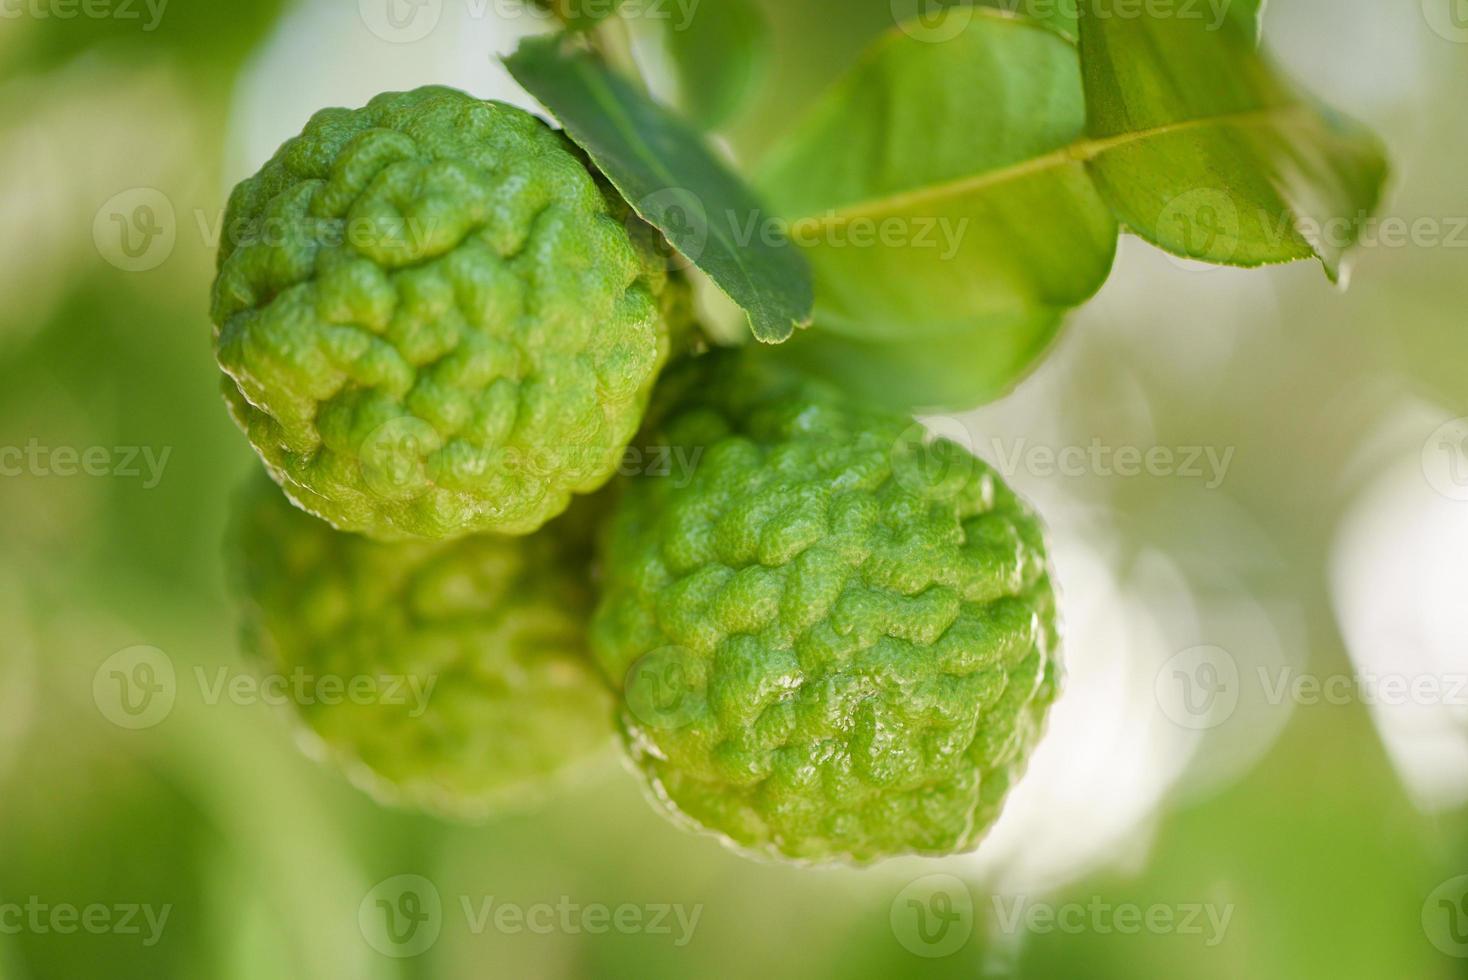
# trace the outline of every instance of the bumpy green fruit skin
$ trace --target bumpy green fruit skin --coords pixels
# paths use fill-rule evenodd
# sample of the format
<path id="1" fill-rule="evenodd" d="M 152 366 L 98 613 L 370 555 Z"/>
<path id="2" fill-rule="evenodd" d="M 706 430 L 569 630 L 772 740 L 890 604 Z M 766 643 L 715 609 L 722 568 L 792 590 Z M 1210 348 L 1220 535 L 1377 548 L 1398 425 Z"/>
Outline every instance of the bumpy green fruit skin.
<path id="1" fill-rule="evenodd" d="M 829 387 L 786 372 L 765 355 L 713 355 L 670 373 L 665 389 L 676 403 L 647 439 L 701 457 L 691 482 L 647 475 L 627 481 L 603 544 L 604 592 L 591 630 L 593 650 L 609 679 L 624 692 L 619 718 L 631 754 L 657 800 L 677 819 L 752 852 L 801 862 L 866 861 L 903 853 L 944 854 L 972 848 L 996 817 L 1005 794 L 1021 774 L 1060 683 L 1055 605 L 1041 525 L 990 468 L 950 441 L 924 442 L 921 429 L 907 419 L 863 410 Z"/>
<path id="2" fill-rule="evenodd" d="M 324 109 L 257 174 L 236 187 L 228 206 L 211 309 L 226 401 L 274 478 L 298 504 L 337 527 L 386 539 L 451 537 L 473 532 L 529 533 L 566 508 L 572 495 L 591 493 L 613 476 L 688 307 L 686 282 L 669 275 L 665 243 L 641 222 L 564 136 L 518 108 L 433 87 L 378 96 L 361 110 Z"/>
<path id="3" fill-rule="evenodd" d="M 238 500 L 233 539 L 236 579 L 246 601 L 244 642 L 265 677 L 283 677 L 290 706 L 326 756 L 346 770 L 354 782 L 386 801 L 470 820 L 535 794 L 608 744 L 612 733 L 610 696 L 587 651 L 586 623 L 592 609 L 586 510 L 599 502 L 587 501 L 533 536 L 474 536 L 453 541 L 384 543 L 339 531 L 294 507 L 263 477 Z"/>

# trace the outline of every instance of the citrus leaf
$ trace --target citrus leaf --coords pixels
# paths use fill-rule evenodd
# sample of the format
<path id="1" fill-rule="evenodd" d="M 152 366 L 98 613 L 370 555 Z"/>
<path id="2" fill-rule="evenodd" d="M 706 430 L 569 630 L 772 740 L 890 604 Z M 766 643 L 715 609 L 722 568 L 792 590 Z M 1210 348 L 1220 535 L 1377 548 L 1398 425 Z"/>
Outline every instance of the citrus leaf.
<path id="1" fill-rule="evenodd" d="M 720 161 L 695 130 L 606 68 L 591 53 L 566 45 L 560 37 L 528 37 L 505 62 L 514 79 L 549 109 L 640 216 L 661 231 L 672 245 L 745 310 L 756 339 L 781 343 L 810 318 L 812 300 L 811 274 L 801 251 L 791 246 L 782 229 L 773 226 L 752 190 Z"/>
<path id="2" fill-rule="evenodd" d="M 905 412 L 937 412 L 964 411 L 1005 394 L 1039 362 L 1061 330 L 1062 314 L 1048 310 L 975 324 L 961 333 L 903 337 L 897 340 L 873 340 L 849 337 L 818 329 L 800 331 L 780 352 L 810 373 L 832 380 L 854 395 L 870 403 Z"/>
<path id="3" fill-rule="evenodd" d="M 980 6 L 1030 19 L 1058 33 L 1072 41 L 1077 39 L 1077 0 L 977 0 Z"/>
<path id="4" fill-rule="evenodd" d="M 808 254 L 817 283 L 816 327 L 867 341 L 963 334 L 978 348 L 1007 343 L 996 323 L 1020 323 L 1077 305 L 1094 294 L 1109 273 L 1118 235 L 1115 221 L 1070 146 L 1084 135 L 1085 111 L 1076 48 L 1054 33 L 1025 20 L 963 6 L 924 21 L 922 32 L 907 24 L 885 36 L 764 164 L 759 183 L 782 216 L 792 219 L 791 236 Z"/>
<path id="5" fill-rule="evenodd" d="M 1210 30 L 1217 30 L 1226 18 L 1235 18 L 1258 36 L 1264 0 L 1151 0 L 1146 4 L 1124 0 L 1090 0 L 1096 12 L 1118 17 L 1162 16 L 1200 22 Z M 979 5 L 1034 20 L 1073 41 L 1078 40 L 1078 13 L 1081 0 L 978 0 Z"/>
<path id="6" fill-rule="evenodd" d="M 729 121 L 752 93 L 768 58 L 770 38 L 763 14 L 750 0 L 719 0 L 715 3 L 698 5 L 685 22 L 670 21 L 666 31 L 665 44 L 678 87 L 680 107 L 690 120 L 706 129 L 715 129 Z"/>
<path id="7" fill-rule="evenodd" d="M 1197 21 L 1156 17 L 1100 18 L 1082 5 L 1079 46 L 1088 101 L 1086 155 L 1097 185 L 1120 220 L 1139 235 L 1174 254 L 1215 263 L 1251 266 L 1317 257 L 1332 280 L 1340 278 L 1344 254 L 1359 241 L 1361 228 L 1378 204 L 1387 166 L 1379 142 L 1362 127 L 1319 106 L 1284 80 L 1256 47 L 1250 28 L 1239 18 L 1226 18 L 1214 31 Z"/>

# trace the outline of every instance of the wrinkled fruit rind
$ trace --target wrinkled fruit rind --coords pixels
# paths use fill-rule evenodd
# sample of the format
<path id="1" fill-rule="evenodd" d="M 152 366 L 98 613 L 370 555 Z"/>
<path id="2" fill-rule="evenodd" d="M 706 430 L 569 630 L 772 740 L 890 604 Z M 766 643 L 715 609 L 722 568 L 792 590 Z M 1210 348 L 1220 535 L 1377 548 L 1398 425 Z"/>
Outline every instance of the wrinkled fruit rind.
<path id="1" fill-rule="evenodd" d="M 266 684 L 273 682 L 315 743 L 359 785 L 388 802 L 470 820 L 537 796 L 608 745 L 611 737 L 611 698 L 587 651 L 586 623 L 592 604 L 584 510 L 599 503 L 590 499 L 532 537 L 474 536 L 454 541 L 385 543 L 342 532 L 295 508 L 263 476 L 238 501 L 231 543 L 236 582 L 246 601 L 244 644 Z"/>
<path id="2" fill-rule="evenodd" d="M 386 539 L 452 537 L 474 532 L 529 533 L 566 508 L 572 495 L 594 492 L 614 474 L 688 307 L 686 282 L 671 274 L 665 242 L 640 221 L 565 136 L 520 109 L 438 86 L 378 96 L 363 109 L 323 109 L 258 172 L 235 189 L 227 210 L 211 307 L 226 402 L 273 476 L 298 504 L 337 527 Z"/>
<path id="3" fill-rule="evenodd" d="M 619 726 L 652 797 L 680 822 L 715 833 L 745 851 L 804 862 L 867 861 L 903 853 L 944 854 L 974 848 L 1022 771 L 1061 683 L 1055 603 L 1041 524 L 989 467 L 952 442 L 928 440 L 910 419 L 863 410 L 827 386 L 787 372 L 769 355 L 720 353 L 671 371 L 664 388 L 673 402 L 647 439 L 699 459 L 691 481 L 644 475 L 627 481 L 603 545 L 603 597 L 593 623 L 592 649 L 611 683 L 623 691 Z"/>

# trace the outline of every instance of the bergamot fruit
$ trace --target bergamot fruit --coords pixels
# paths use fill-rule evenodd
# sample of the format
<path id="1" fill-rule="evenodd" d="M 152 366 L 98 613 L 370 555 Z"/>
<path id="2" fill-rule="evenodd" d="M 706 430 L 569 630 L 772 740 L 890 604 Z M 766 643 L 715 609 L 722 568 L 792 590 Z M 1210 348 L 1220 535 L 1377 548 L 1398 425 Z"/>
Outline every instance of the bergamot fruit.
<path id="1" fill-rule="evenodd" d="M 669 273 L 667 246 L 655 231 L 640 221 L 567 137 L 520 109 L 440 87 L 379 95 L 361 110 L 324 109 L 230 198 L 211 305 L 228 406 L 274 477 L 298 504 L 337 527 L 386 539 L 452 537 L 472 532 L 529 533 L 565 509 L 572 495 L 594 492 L 614 474 L 688 307 L 686 283 Z"/>
<path id="2" fill-rule="evenodd" d="M 666 378 L 664 391 L 677 403 L 660 422 L 650 422 L 648 440 L 698 463 L 690 480 L 646 475 L 626 481 L 603 547 L 603 595 L 593 623 L 592 650 L 623 699 L 618 713 L 630 754 L 659 803 L 679 821 L 717 833 L 743 849 L 807 862 L 866 861 L 902 853 L 943 854 L 975 847 L 1022 770 L 1060 684 L 1056 613 L 1041 524 L 990 468 L 951 441 L 928 441 L 913 421 L 855 406 L 833 388 L 785 371 L 768 354 L 710 355 Z"/>
<path id="3" fill-rule="evenodd" d="M 262 673 L 262 690 L 276 691 L 309 730 L 318 749 L 378 798 L 455 817 L 475 818 L 544 788 L 609 743 L 611 697 L 587 650 L 586 623 L 591 611 L 587 509 L 599 507 L 598 497 L 582 502 L 534 536 L 472 536 L 453 541 L 380 542 L 335 530 L 292 505 L 264 478 L 240 498 L 233 535 L 237 577 L 246 601 L 244 641 Z"/>

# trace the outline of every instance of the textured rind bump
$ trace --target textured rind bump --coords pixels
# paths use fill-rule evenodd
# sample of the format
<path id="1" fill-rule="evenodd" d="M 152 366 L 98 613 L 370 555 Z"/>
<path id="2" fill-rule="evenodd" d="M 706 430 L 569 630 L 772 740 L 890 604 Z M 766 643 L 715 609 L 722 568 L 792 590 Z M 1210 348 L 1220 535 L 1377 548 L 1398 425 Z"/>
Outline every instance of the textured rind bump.
<path id="1" fill-rule="evenodd" d="M 592 649 L 610 680 L 624 692 L 620 721 L 629 750 L 657 800 L 681 821 L 718 833 L 742 849 L 802 861 L 866 861 L 902 853 L 944 854 L 972 848 L 996 817 L 1007 790 L 1020 776 L 1060 683 L 1055 605 L 1041 525 L 991 469 L 951 442 L 925 442 L 911 420 L 864 411 L 831 389 L 771 367 L 767 355 L 713 355 L 664 379 L 674 406 L 647 439 L 700 458 L 690 483 L 650 475 L 628 480 L 603 544 L 604 591 L 592 630 Z"/>
<path id="2" fill-rule="evenodd" d="M 572 495 L 593 492 L 614 474 L 670 347 L 670 326 L 686 317 L 686 283 L 670 278 L 661 238 L 637 219 L 566 138 L 523 110 L 438 87 L 380 95 L 360 110 L 324 109 L 257 174 L 235 188 L 227 211 L 211 308 L 226 401 L 273 476 L 300 505 L 338 527 L 386 539 L 450 537 L 472 532 L 528 533 L 566 508 Z"/>
<path id="3" fill-rule="evenodd" d="M 583 517 L 598 501 L 584 502 L 534 536 L 474 536 L 455 541 L 382 543 L 339 531 L 292 506 L 263 476 L 239 501 L 233 533 L 236 581 L 246 601 L 244 644 L 265 677 L 284 677 L 294 714 L 356 783 L 385 800 L 454 817 L 476 818 L 534 792 L 609 742 L 611 699 L 587 651 L 585 626 L 593 601 L 588 577 L 589 551 Z"/>

